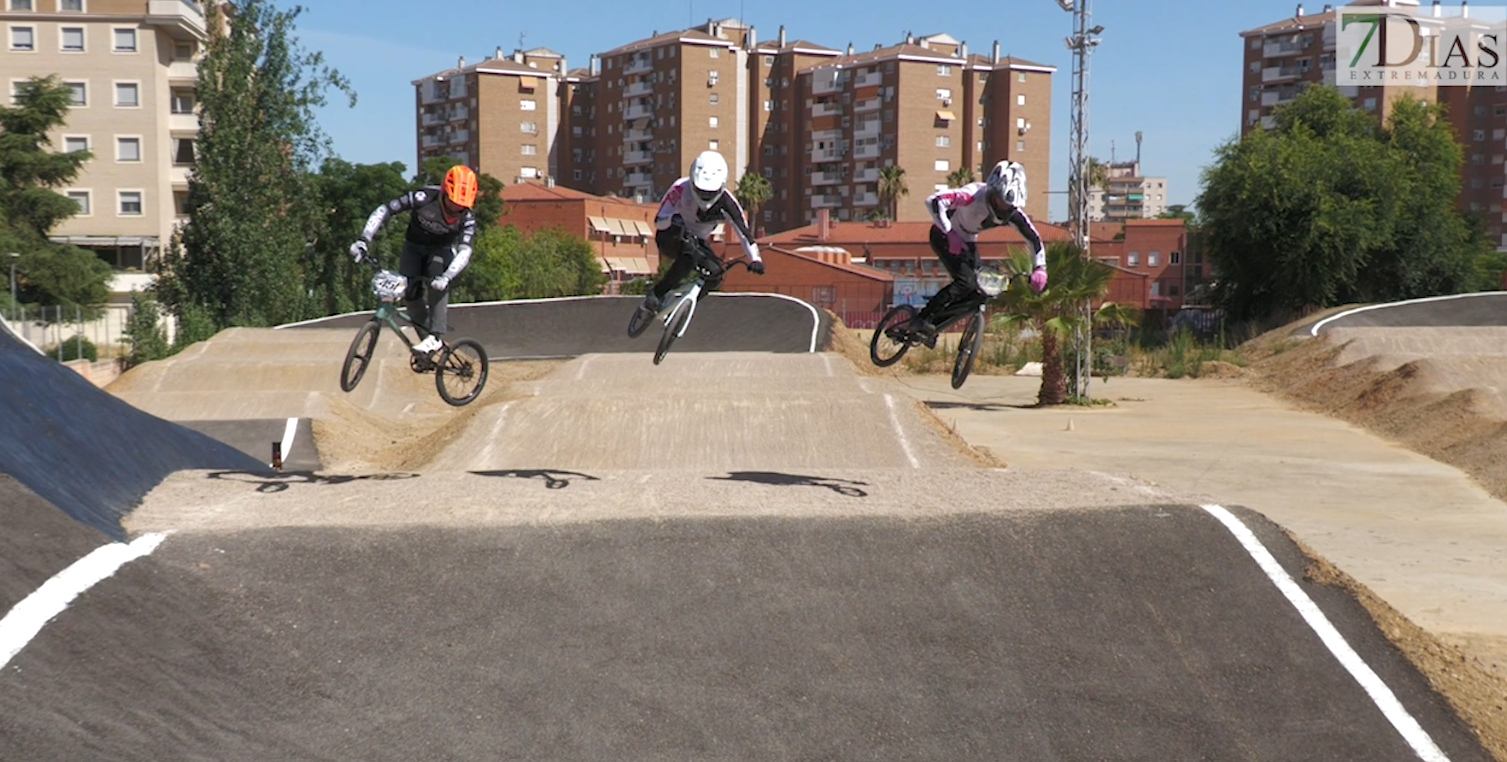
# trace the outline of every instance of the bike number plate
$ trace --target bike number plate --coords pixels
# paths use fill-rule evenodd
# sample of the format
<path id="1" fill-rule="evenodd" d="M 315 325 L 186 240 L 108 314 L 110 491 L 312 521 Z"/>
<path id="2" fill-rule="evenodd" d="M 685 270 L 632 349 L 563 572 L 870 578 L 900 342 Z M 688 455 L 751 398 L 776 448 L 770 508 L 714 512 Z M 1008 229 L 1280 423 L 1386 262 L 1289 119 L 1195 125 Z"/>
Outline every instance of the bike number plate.
<path id="1" fill-rule="evenodd" d="M 382 301 L 395 301 L 401 298 L 407 288 L 407 278 L 399 274 L 385 270 L 374 275 L 372 282 L 373 291 Z"/>
<path id="2" fill-rule="evenodd" d="M 998 295 L 1008 288 L 1008 278 L 1002 273 L 991 271 L 980 271 L 978 275 L 978 283 L 980 290 L 988 296 L 993 297 Z"/>

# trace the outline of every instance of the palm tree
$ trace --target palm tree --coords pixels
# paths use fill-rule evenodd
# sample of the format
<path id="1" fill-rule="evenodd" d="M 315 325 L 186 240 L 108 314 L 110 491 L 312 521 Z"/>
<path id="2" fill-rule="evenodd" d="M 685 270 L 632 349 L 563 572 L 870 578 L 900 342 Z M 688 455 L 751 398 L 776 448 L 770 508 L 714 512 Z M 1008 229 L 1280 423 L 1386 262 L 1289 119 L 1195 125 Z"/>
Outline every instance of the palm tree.
<path id="1" fill-rule="evenodd" d="M 973 170 L 969 167 L 959 167 L 947 176 L 947 182 L 950 188 L 960 188 L 975 181 L 975 176 Z"/>
<path id="2" fill-rule="evenodd" d="M 739 181 L 735 190 L 735 195 L 748 211 L 750 217 L 749 224 L 752 229 L 758 230 L 758 212 L 763 203 L 767 202 L 773 195 L 772 185 L 768 179 L 761 174 L 747 170 Z"/>
<path id="3" fill-rule="evenodd" d="M 1083 304 L 1102 297 L 1107 293 L 1114 271 L 1104 264 L 1084 258 L 1079 247 L 1071 242 L 1055 242 L 1048 245 L 1046 255 L 1049 276 L 1049 287 L 1039 294 L 1033 291 L 1020 278 L 997 299 L 1005 314 L 996 320 L 1001 325 L 1027 323 L 1037 330 L 1042 342 L 1042 380 L 1038 396 L 1038 405 L 1059 405 L 1069 401 L 1061 345 L 1085 325 L 1080 312 Z M 1032 270 L 1031 255 L 1023 251 L 1014 251 L 1010 259 L 1010 266 L 1015 272 L 1026 273 Z M 1120 308 L 1107 302 L 1094 317 L 1095 323 L 1107 319 Z"/>
<path id="4" fill-rule="evenodd" d="M 1096 157 L 1088 157 L 1086 161 L 1086 175 L 1090 193 L 1096 189 L 1103 191 L 1107 186 L 1109 178 L 1109 165 Z M 1069 187 L 1069 209 L 1076 209 L 1076 188 Z"/>
<path id="5" fill-rule="evenodd" d="M 886 207 L 889 213 L 889 219 L 893 220 L 897 218 L 898 210 L 898 201 L 901 196 L 906 196 L 909 192 L 904 179 L 905 170 L 897 165 L 891 165 L 881 169 L 879 174 L 878 195 L 881 206 Z"/>

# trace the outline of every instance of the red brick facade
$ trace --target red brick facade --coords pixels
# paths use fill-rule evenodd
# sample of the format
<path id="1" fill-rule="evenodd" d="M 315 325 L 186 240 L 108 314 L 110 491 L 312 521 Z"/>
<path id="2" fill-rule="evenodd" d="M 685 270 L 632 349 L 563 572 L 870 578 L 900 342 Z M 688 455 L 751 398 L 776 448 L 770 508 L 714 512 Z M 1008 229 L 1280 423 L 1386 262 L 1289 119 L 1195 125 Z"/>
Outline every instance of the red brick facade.
<path id="1" fill-rule="evenodd" d="M 653 204 L 641 204 L 620 198 L 595 196 L 566 188 L 539 183 L 523 183 L 505 187 L 503 192 L 504 208 L 499 224 L 516 226 L 524 234 L 556 227 L 591 242 L 609 280 L 606 293 L 617 293 L 623 283 L 638 277 L 652 276 L 658 269 L 658 255 L 653 236 L 653 220 L 658 207 Z"/>

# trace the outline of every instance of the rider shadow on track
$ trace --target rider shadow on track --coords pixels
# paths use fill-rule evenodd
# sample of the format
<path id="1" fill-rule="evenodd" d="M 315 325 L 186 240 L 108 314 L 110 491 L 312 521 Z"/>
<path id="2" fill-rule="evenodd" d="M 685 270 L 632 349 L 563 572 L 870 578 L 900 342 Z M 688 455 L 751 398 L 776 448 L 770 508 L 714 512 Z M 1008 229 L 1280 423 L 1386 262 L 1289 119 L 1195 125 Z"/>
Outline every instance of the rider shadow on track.
<path id="1" fill-rule="evenodd" d="M 570 480 L 563 477 L 575 477 L 598 482 L 598 477 L 576 472 L 542 469 L 514 469 L 512 470 L 475 471 L 469 473 L 482 476 L 527 479 L 544 479 L 547 489 L 562 489 L 570 485 Z"/>
<path id="2" fill-rule="evenodd" d="M 215 480 L 238 481 L 256 485 L 256 491 L 262 493 L 275 493 L 284 491 L 295 485 L 307 485 L 330 486 L 344 484 L 359 480 L 391 480 L 417 478 L 420 474 L 408 473 L 384 473 L 364 475 L 323 475 L 307 471 L 292 472 L 258 471 L 221 471 L 208 474 L 207 478 Z"/>
<path id="3" fill-rule="evenodd" d="M 858 486 L 869 486 L 866 482 L 846 480 L 833 478 L 808 476 L 770 472 L 745 472 L 730 472 L 726 477 L 707 477 L 713 480 L 740 481 L 779 486 L 809 486 L 826 488 L 847 497 L 867 497 L 868 493 Z"/>
<path id="4" fill-rule="evenodd" d="M 924 403 L 928 408 L 938 410 L 963 409 L 984 412 L 995 412 L 1013 409 L 1022 410 L 1039 408 L 1038 404 L 1016 404 L 973 402 L 956 402 L 929 400 Z"/>

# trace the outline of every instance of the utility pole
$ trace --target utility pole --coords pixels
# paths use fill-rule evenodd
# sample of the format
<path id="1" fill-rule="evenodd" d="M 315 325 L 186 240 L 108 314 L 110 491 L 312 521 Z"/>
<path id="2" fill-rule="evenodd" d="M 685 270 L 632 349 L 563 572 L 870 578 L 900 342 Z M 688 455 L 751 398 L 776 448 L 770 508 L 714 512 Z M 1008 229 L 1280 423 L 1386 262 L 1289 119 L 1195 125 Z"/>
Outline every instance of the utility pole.
<path id="1" fill-rule="evenodd" d="M 1102 26 L 1090 26 L 1090 0 L 1055 0 L 1062 9 L 1074 15 L 1073 35 L 1065 39 L 1066 46 L 1073 52 L 1072 91 L 1070 110 L 1070 169 L 1069 180 L 1070 194 L 1069 225 L 1085 260 L 1090 258 L 1089 214 L 1088 119 L 1089 93 L 1089 58 L 1093 48 L 1099 44 L 1098 35 L 1105 31 Z M 1092 336 L 1092 307 L 1090 299 L 1082 304 L 1082 320 L 1076 336 L 1076 388 L 1073 393 L 1082 401 L 1088 401 L 1092 364 L 1091 340 Z"/>

